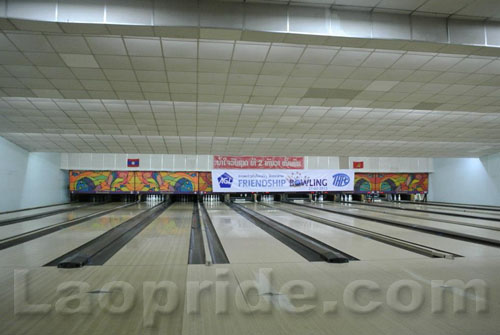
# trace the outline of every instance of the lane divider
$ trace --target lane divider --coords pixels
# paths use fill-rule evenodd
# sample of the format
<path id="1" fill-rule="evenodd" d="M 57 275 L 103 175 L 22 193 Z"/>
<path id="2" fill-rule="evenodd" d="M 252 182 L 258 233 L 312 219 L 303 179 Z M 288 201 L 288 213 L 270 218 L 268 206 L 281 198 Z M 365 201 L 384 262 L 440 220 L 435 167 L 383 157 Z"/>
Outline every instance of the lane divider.
<path id="1" fill-rule="evenodd" d="M 342 203 L 350 204 L 348 203 L 354 204 L 373 207 L 386 208 L 401 210 L 406 211 L 410 211 L 436 214 L 452 216 L 465 218 L 469 218 L 485 220 L 491 221 L 500 222 L 500 218 L 492 218 L 474 215 L 470 215 L 458 213 L 454 213 L 444 212 L 432 210 L 423 210 L 411 208 L 406 208 L 375 204 L 369 204 L 357 201 L 358 202 L 348 202 L 342 201 Z"/>
<path id="2" fill-rule="evenodd" d="M 0 221 L 0 227 L 17 223 L 22 222 L 29 221 L 59 214 L 79 209 L 105 204 L 105 202 L 101 202 L 99 203 L 91 203 L 73 207 L 55 210 L 36 214 L 28 215 L 11 219 L 4 220 Z"/>
<path id="3" fill-rule="evenodd" d="M 326 225 L 331 226 L 346 231 L 362 236 L 393 246 L 417 253 L 432 258 L 440 258 L 453 259 L 456 257 L 463 257 L 463 256 L 449 252 L 425 246 L 386 235 L 361 228 L 355 227 L 335 221 L 316 216 L 292 209 L 272 206 L 268 204 L 260 204 L 262 205 L 277 210 L 281 211 Z"/>
<path id="4" fill-rule="evenodd" d="M 448 207 L 461 209 L 480 210 L 491 211 L 496 212 L 500 212 L 500 207 L 492 206 L 486 206 L 478 205 L 478 206 L 454 203 L 450 203 L 430 202 L 421 202 L 423 203 L 408 201 L 392 201 L 394 202 L 404 204 L 409 204 L 420 205 L 429 206 Z M 469 212 L 465 210 L 464 210 L 464 212 Z"/>
<path id="5" fill-rule="evenodd" d="M 128 220 L 109 230 L 103 234 L 75 249 L 51 261 L 43 266 L 56 266 L 59 268 L 78 268 L 87 265 L 102 265 L 125 245 L 134 237 L 159 216 L 170 206 L 171 202 L 166 203 L 162 202 L 144 211 Z"/>
<path id="6" fill-rule="evenodd" d="M 375 218 L 368 215 L 358 214 L 354 214 L 329 208 L 319 207 L 305 204 L 301 204 L 289 202 L 284 202 L 296 206 L 301 206 L 337 214 L 357 218 L 373 221 L 405 228 L 452 238 L 469 242 L 481 244 L 500 248 L 500 241 L 494 239 L 458 232 L 446 229 L 439 228 L 406 223 L 401 221 L 394 220 L 386 218 L 386 219 Z"/>
<path id="7" fill-rule="evenodd" d="M 199 213 L 199 206 L 197 202 L 193 202 L 193 209 L 191 229 L 190 236 L 190 244 L 189 249 L 188 264 L 204 264 L 207 262 L 206 257 L 207 253 L 206 253 L 203 233 L 201 223 L 201 219 Z"/>
<path id="8" fill-rule="evenodd" d="M 32 207 L 20 209 L 15 210 L 7 211 L 0 212 L 0 216 L 4 214 L 9 214 L 19 212 L 27 211 L 32 210 L 45 208 L 52 207 L 67 205 L 74 203 L 77 203 L 75 202 L 66 202 L 68 203 L 63 203 L 47 205 L 42 206 Z"/>
<path id="9" fill-rule="evenodd" d="M 110 213 L 120 209 L 128 207 L 137 204 L 135 203 L 128 203 L 128 204 L 115 207 L 105 210 L 97 212 L 81 217 L 75 219 L 62 222 L 30 231 L 25 233 L 20 234 L 7 238 L 0 240 L 0 250 L 2 250 L 19 244 L 24 243 L 49 234 L 90 220 Z"/>
<path id="10" fill-rule="evenodd" d="M 478 228 L 500 231 L 500 226 L 498 227 L 489 226 L 480 224 L 476 224 L 464 222 L 459 222 L 451 220 L 440 218 L 423 218 L 417 215 L 412 215 L 409 213 L 403 213 L 395 211 L 395 212 L 388 209 L 382 208 L 378 209 L 374 207 L 372 208 L 352 207 L 350 206 L 346 208 L 363 210 L 364 211 L 369 211 L 378 213 L 382 213 L 391 215 L 395 215 L 414 218 L 419 219 L 423 219 L 440 222 L 448 223 L 457 225 L 468 226 Z M 352 204 L 350 205 L 357 206 L 357 204 Z"/>
<path id="11" fill-rule="evenodd" d="M 232 203 L 227 205 L 239 214 L 283 243 L 305 258 L 310 261 L 324 261 L 330 263 L 346 263 L 352 260 L 358 260 L 358 259 L 333 247 L 311 237 L 265 216 L 238 204 Z"/>
<path id="12" fill-rule="evenodd" d="M 206 256 L 207 254 L 207 264 L 229 264 L 230 262 L 211 220 L 207 210 L 203 203 L 199 204 L 200 215 L 200 219 L 205 245 L 207 249 Z"/>

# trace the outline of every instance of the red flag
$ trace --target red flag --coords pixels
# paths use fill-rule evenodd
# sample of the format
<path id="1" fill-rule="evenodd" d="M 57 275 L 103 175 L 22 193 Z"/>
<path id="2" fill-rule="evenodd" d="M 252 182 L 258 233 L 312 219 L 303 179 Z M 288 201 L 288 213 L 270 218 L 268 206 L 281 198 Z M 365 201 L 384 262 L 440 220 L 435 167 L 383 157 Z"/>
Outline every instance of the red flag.
<path id="1" fill-rule="evenodd" d="M 364 162 L 362 161 L 354 161 L 353 164 L 353 168 L 356 169 L 362 169 L 364 166 Z"/>

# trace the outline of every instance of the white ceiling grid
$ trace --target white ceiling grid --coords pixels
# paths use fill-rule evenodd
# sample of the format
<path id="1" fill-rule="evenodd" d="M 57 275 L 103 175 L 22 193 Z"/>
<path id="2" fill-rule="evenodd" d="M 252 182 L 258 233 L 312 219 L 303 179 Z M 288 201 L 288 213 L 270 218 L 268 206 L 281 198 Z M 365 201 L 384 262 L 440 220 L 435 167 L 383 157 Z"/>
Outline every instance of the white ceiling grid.
<path id="1" fill-rule="evenodd" d="M 491 0 L 222 0 L 220 1 L 235 2 L 260 3 L 272 3 L 285 4 L 330 6 L 334 8 L 345 9 L 353 9 L 387 11 L 406 13 L 411 13 L 425 15 L 436 15 L 458 17 L 470 17 L 494 20 L 500 19 L 500 1 Z"/>
<path id="2" fill-rule="evenodd" d="M 496 57 L 472 56 L 453 54 L 425 53 L 391 50 L 363 49 L 299 45 L 202 40 L 178 40 L 154 38 L 129 38 L 96 36 L 50 35 L 10 32 L 0 37 L 0 95 L 11 96 L 81 99 L 131 99 L 296 105 L 345 106 L 380 108 L 419 108 L 419 103 L 432 103 L 433 109 L 488 112 L 498 111 L 500 107 L 500 59 Z M 306 94 L 309 88 L 335 89 L 312 97 Z"/>
<path id="3" fill-rule="evenodd" d="M 252 42 L 30 33 L 3 31 L 0 39 L 0 135 L 31 151 L 214 154 L 221 153 L 386 156 L 479 156 L 500 151 L 500 59 L 495 57 L 342 47 Z"/>
<path id="4" fill-rule="evenodd" d="M 482 113 L 323 107 L 231 104 L 149 101 L 95 100 L 24 98 L 1 98 L 0 132 L 7 138 L 31 151 L 94 152 L 120 152 L 206 154 L 214 153 L 289 154 L 337 154 L 415 156 L 475 156 L 497 152 L 500 148 L 500 113 Z"/>

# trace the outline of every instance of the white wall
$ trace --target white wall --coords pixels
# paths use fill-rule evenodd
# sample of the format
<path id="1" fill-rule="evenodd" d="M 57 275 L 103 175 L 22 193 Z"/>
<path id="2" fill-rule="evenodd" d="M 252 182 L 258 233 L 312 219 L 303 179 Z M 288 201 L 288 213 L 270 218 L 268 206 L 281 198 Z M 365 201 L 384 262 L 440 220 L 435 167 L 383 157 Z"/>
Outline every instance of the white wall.
<path id="1" fill-rule="evenodd" d="M 148 154 L 118 154 L 96 153 L 63 153 L 61 156 L 61 169 L 72 170 L 131 170 L 146 171 L 150 170 L 157 171 L 208 171 L 212 170 L 213 164 L 213 155 L 188 155 Z M 306 156 L 304 160 L 306 169 L 339 169 L 339 157 Z M 127 168 L 127 158 L 140 158 L 140 168 Z"/>
<path id="2" fill-rule="evenodd" d="M 69 202 L 68 183 L 68 177 L 67 172 L 60 169 L 60 153 L 30 153 L 1 137 L 0 138 L 0 180 L 2 180 L 0 198 L 0 212 L 24 208 L 41 206 L 65 202 Z"/>
<path id="3" fill-rule="evenodd" d="M 355 169 L 356 172 L 379 172 L 404 173 L 419 172 L 421 173 L 433 171 L 433 161 L 431 158 L 409 157 L 349 157 L 349 168 L 353 168 L 353 162 L 364 162 L 364 169 Z"/>
<path id="4" fill-rule="evenodd" d="M 157 171 L 208 171 L 212 170 L 213 162 L 213 155 L 193 155 L 145 154 L 120 154 L 98 153 L 63 153 L 61 156 L 61 169 L 70 170 L 133 170 L 146 171 L 150 170 Z M 433 172 L 432 158 L 404 157 L 344 157 L 348 159 L 348 165 L 344 168 L 352 168 L 352 161 L 364 161 L 364 169 L 356 169 L 356 172 Z M 304 156 L 305 169 L 340 169 L 340 158 L 337 156 Z M 140 168 L 127 168 L 127 158 L 140 158 Z"/>
<path id="5" fill-rule="evenodd" d="M 489 205 L 496 205 L 500 206 L 500 154 L 496 154 L 479 158 L 436 158 L 433 160 L 434 168 L 434 173 L 430 174 L 428 199 L 431 201 L 438 201 L 462 203 Z"/>

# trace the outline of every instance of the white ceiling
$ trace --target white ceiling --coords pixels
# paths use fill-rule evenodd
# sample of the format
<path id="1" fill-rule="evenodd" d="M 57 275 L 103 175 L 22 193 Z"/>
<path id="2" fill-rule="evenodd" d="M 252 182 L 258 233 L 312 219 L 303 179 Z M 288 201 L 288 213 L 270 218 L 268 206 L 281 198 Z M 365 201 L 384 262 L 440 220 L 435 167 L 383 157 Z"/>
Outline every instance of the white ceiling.
<path id="1" fill-rule="evenodd" d="M 4 31 L 0 36 L 0 99 L 0 134 L 27 149 L 34 151 L 100 152 L 276 154 L 390 156 L 479 156 L 500 151 L 500 59 L 496 57 L 370 49 L 231 41 L 170 39 L 89 35 L 47 34 Z"/>
<path id="2" fill-rule="evenodd" d="M 350 8 L 357 9 L 391 11 L 397 11 L 407 13 L 433 14 L 447 16 L 471 17 L 496 20 L 500 18 L 500 1 L 492 0 L 219 0 L 222 1 L 256 3 L 267 3 L 315 5 L 326 5 L 334 7 L 350 9 Z"/>
<path id="3" fill-rule="evenodd" d="M 118 152 L 206 154 L 238 153 L 263 154 L 412 156 L 478 156 L 500 151 L 500 113 L 483 113 L 324 107 L 257 105 L 152 101 L 90 100 L 23 98 L 3 98 L 0 102 L 0 131 L 8 139 L 31 151 L 94 152 Z"/>
<path id="4" fill-rule="evenodd" d="M 377 108 L 434 109 L 454 111 L 500 112 L 500 58 L 457 54 L 426 53 L 397 50 L 358 49 L 354 48 L 206 40 L 183 40 L 152 38 L 60 35 L 8 32 L 0 36 L 0 96 L 59 98 L 161 100 L 318 106 L 343 106 Z"/>

